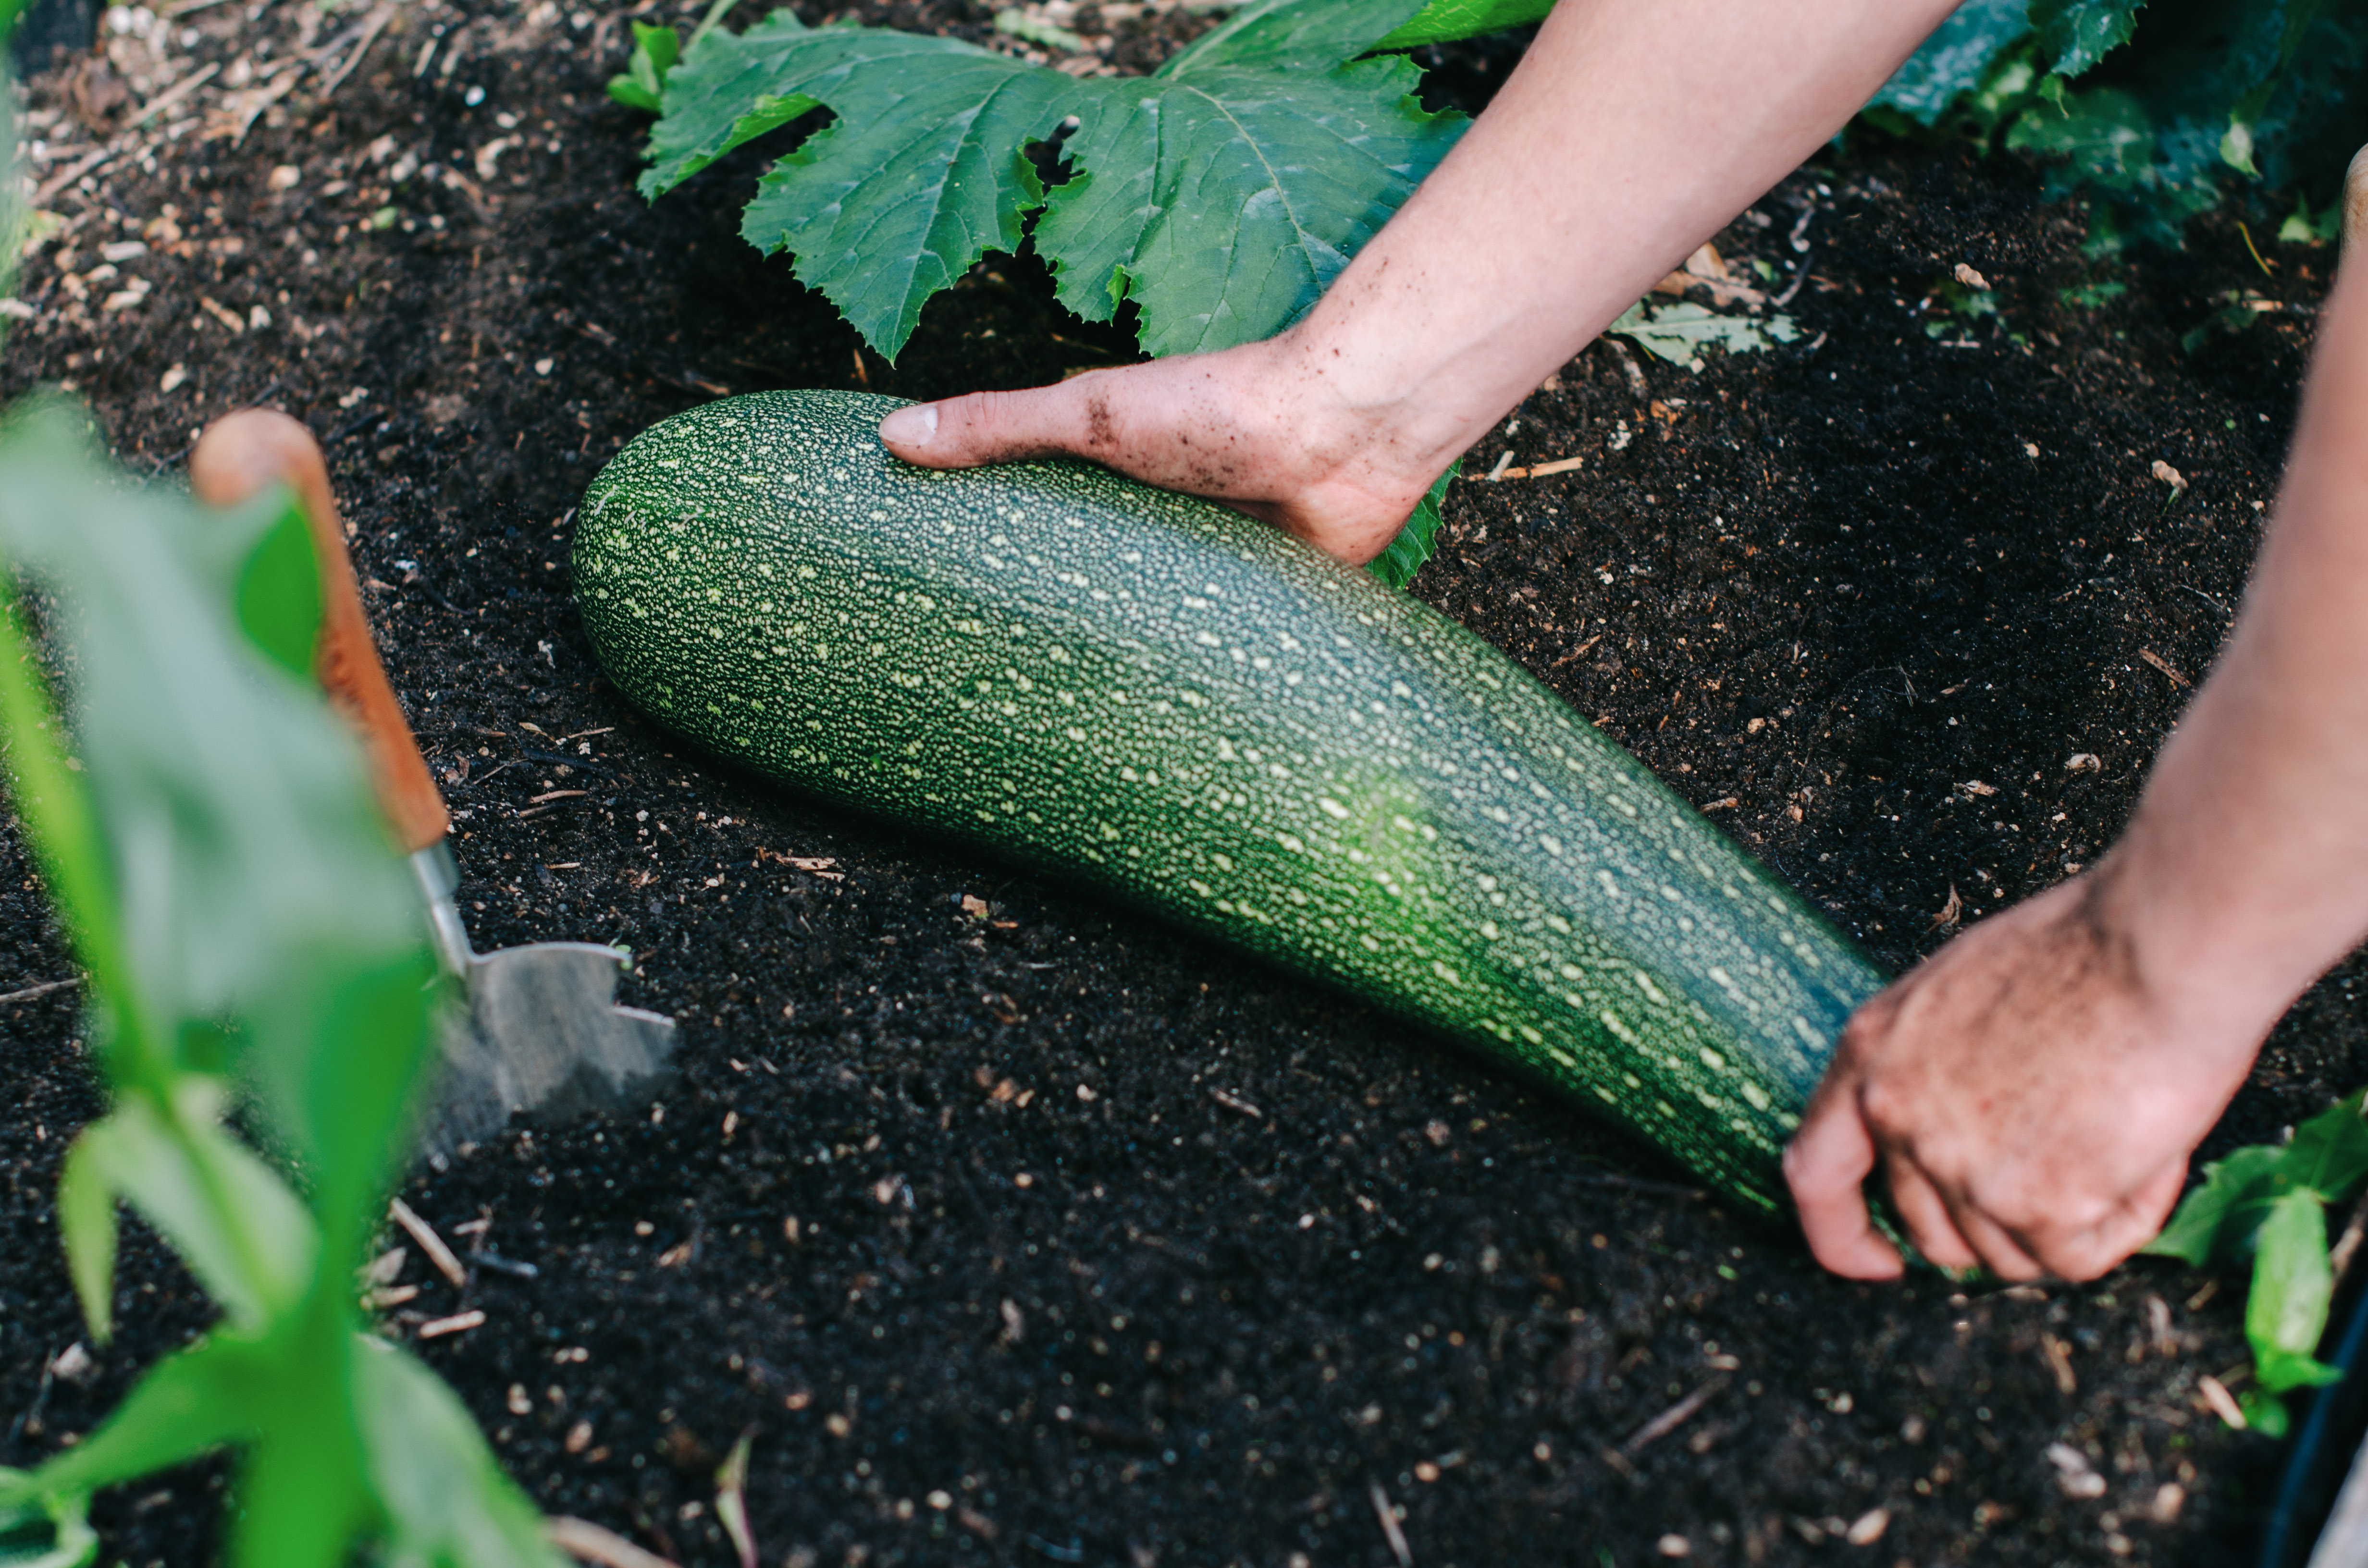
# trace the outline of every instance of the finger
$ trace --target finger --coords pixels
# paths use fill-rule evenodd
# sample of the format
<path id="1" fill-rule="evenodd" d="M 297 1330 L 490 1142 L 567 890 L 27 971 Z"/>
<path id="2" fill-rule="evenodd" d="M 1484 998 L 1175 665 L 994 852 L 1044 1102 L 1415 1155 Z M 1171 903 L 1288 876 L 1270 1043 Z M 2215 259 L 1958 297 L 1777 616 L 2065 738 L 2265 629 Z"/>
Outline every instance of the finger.
<path id="1" fill-rule="evenodd" d="M 2044 1277 L 2050 1272 L 2018 1237 L 1974 1204 L 1968 1196 L 1937 1188 L 1957 1230 L 1989 1271 L 2012 1282 L 2030 1282 Z"/>
<path id="2" fill-rule="evenodd" d="M 2103 1219 L 2058 1238 L 2039 1238 L 2039 1245 L 2025 1241 L 2026 1247 L 2052 1273 L 2075 1283 L 2094 1279 L 2110 1271 L 2159 1233 L 2184 1184 L 2187 1162 L 2181 1157 L 2169 1162 L 2144 1182 L 2137 1190 L 2117 1202 Z"/>
<path id="3" fill-rule="evenodd" d="M 1914 1244 L 1927 1260 L 1944 1269 L 1960 1270 L 1975 1267 L 1981 1259 L 1962 1235 L 1936 1189 L 1921 1171 L 1903 1157 L 1896 1155 L 1886 1161 L 1886 1179 L 1892 1200 Z"/>
<path id="4" fill-rule="evenodd" d="M 1872 1224 L 1861 1186 L 1875 1163 L 1875 1149 L 1852 1095 L 1841 1092 L 1820 1096 L 1783 1156 L 1784 1172 L 1799 1214 L 1804 1234 L 1820 1265 L 1844 1278 L 1873 1280 L 1896 1278 L 1905 1267 L 1897 1252 Z"/>
<path id="5" fill-rule="evenodd" d="M 904 460 L 932 468 L 961 468 L 1061 453 L 1092 456 L 1110 445 L 1110 405 L 1102 391 L 1079 385 L 1092 378 L 1082 377 L 1053 386 L 1010 392 L 983 392 L 896 410 L 882 420 L 879 433 L 890 451 Z"/>

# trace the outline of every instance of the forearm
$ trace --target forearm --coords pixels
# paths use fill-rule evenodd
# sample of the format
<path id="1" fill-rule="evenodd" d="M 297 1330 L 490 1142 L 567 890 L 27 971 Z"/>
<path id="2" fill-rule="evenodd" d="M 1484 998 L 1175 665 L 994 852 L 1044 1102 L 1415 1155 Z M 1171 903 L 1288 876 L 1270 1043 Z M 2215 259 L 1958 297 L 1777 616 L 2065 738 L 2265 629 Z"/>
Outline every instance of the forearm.
<path id="1" fill-rule="evenodd" d="M 2149 992 L 2221 1024 L 2248 1050 L 2295 994 L 2368 934 L 2368 265 L 2351 257 L 2325 308 L 2297 437 L 2260 562 L 2226 653 L 2164 753 L 2098 896 L 2107 923 L 2123 939 Z"/>
<path id="2" fill-rule="evenodd" d="M 1952 8 L 1951 0 L 1832 0 L 1790 5 L 1736 4 L 1733 0 L 1562 0 L 1489 109 L 1282 346 L 1304 375 L 1331 380 L 1330 394 L 1404 426 L 1436 471 L 1699 245 L 1838 131 Z"/>

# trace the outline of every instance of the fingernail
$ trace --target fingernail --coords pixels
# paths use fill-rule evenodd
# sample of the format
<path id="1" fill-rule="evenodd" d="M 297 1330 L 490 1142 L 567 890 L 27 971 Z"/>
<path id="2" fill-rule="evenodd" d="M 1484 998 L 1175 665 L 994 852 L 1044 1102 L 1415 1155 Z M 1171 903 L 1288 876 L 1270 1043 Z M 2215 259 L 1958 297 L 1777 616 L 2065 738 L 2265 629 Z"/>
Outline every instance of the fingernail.
<path id="1" fill-rule="evenodd" d="M 909 447 L 926 446 L 933 437 L 938 426 L 938 414 L 934 405 L 924 404 L 900 409 L 887 415 L 879 428 L 882 440 Z"/>

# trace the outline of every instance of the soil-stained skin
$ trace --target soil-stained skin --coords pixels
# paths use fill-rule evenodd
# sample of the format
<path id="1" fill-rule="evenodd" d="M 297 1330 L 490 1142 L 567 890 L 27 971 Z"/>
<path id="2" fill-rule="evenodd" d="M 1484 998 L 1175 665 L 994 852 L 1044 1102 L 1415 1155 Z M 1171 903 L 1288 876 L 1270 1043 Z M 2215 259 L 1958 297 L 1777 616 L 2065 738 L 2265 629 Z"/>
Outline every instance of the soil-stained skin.
<path id="1" fill-rule="evenodd" d="M 933 397 L 1125 361 L 1128 338 L 1065 317 L 1035 262 L 995 257 L 933 305 L 894 369 L 736 235 L 737 208 L 786 137 L 742 153 L 653 209 L 630 193 L 642 121 L 600 93 L 624 56 L 617 16 L 420 3 L 324 98 L 320 71 L 263 105 L 269 61 L 336 38 L 354 14 L 223 6 L 113 37 L 114 100 L 92 64 L 32 85 L 43 181 L 121 131 L 128 150 L 46 198 L 69 222 L 27 262 L 0 393 L 70 381 L 135 471 L 172 472 L 203 420 L 252 400 L 282 404 L 324 435 L 393 676 L 457 812 L 465 910 L 479 945 L 574 937 L 632 946 L 628 999 L 683 1020 L 684 1079 L 643 1119 L 519 1131 L 409 1185 L 405 1200 L 479 1261 L 461 1293 L 409 1258 L 386 1332 L 481 1306 L 484 1326 L 425 1343 L 535 1497 L 700 1565 L 733 1561 L 712 1506 L 719 1456 L 752 1433 L 747 1505 L 766 1562 L 1389 1562 L 1379 1498 L 1421 1563 L 1647 1562 L 1673 1534 L 1702 1562 L 1823 1562 L 1883 1512 L 1870 1562 L 2225 1563 L 2244 1551 L 2274 1452 L 2202 1411 L 2196 1380 L 2242 1366 L 2241 1287 L 2147 1261 L 2082 1290 L 1960 1294 L 1930 1277 L 1879 1290 L 1824 1278 L 1783 1227 L 1748 1225 L 1565 1107 L 1338 999 L 1013 866 L 768 790 L 637 716 L 591 665 L 568 597 L 571 511 L 598 465 L 640 428 L 726 390 L 825 385 Z M 2324 290 L 2331 251 L 2269 244 L 2266 278 L 2216 220 L 2177 255 L 2087 261 L 2079 211 L 2040 204 L 2032 170 L 1862 143 L 1785 182 L 1717 242 L 1744 280 L 1790 288 L 1797 342 L 1686 370 L 1615 342 L 1587 350 L 1470 455 L 1467 472 L 1583 457 L 1575 472 L 1453 489 L 1442 550 L 1414 591 L 1519 659 L 1896 969 L 1971 920 L 2093 860 L 2130 809 L 2150 756 L 2226 631 L 2288 436 L 2308 318 L 2283 312 L 2183 353 L 2178 340 L 2236 287 L 2305 304 Z M 203 1298 L 136 1225 L 126 1239 L 117 1341 L 77 1380 L 43 1370 L 81 1335 L 50 1217 L 59 1154 L 99 1104 L 72 991 L 0 1003 L 12 1114 L 0 1123 L 0 1463 L 28 1464 L 92 1427 L 143 1366 L 206 1324 Z M 2300 1003 L 2207 1152 L 2272 1134 L 2368 1074 L 2351 965 Z M 211 1562 L 227 1470 L 220 1463 L 114 1494 L 99 1513 L 110 1561 Z M 73 972 L 13 825 L 0 840 L 0 994 Z M 1918 306 L 1963 262 L 1990 283 L 1998 313 L 1963 321 Z M 1173 35 L 1087 7 L 1068 26 L 1120 32 L 1122 68 L 1155 65 Z M 167 115 L 125 126 L 165 83 L 158 63 L 224 67 Z M 985 6 L 858 11 L 991 39 Z M 1468 105 L 1508 63 L 1500 48 L 1456 54 L 1446 74 Z"/>

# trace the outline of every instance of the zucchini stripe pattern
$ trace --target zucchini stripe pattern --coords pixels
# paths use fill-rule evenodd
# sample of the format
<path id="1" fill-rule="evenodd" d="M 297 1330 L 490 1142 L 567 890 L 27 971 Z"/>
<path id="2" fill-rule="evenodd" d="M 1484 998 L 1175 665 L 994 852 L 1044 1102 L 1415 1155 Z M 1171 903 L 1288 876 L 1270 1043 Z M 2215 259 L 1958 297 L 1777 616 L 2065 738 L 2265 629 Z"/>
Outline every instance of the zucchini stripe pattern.
<path id="1" fill-rule="evenodd" d="M 981 841 L 1038 867 L 1071 871 L 1182 924 L 1343 989 L 1525 1070 L 1668 1150 L 1712 1184 L 1763 1211 L 1778 1206 L 1780 1153 L 1850 1014 L 1884 977 L 1799 900 L 1527 673 L 1452 621 L 1283 534 L 1218 506 L 1065 461 L 939 473 L 887 455 L 875 432 L 893 399 L 805 391 L 724 399 L 665 421 L 628 444 L 592 483 L 575 545 L 575 592 L 597 656 L 634 702 L 723 755 L 818 795 Z"/>

